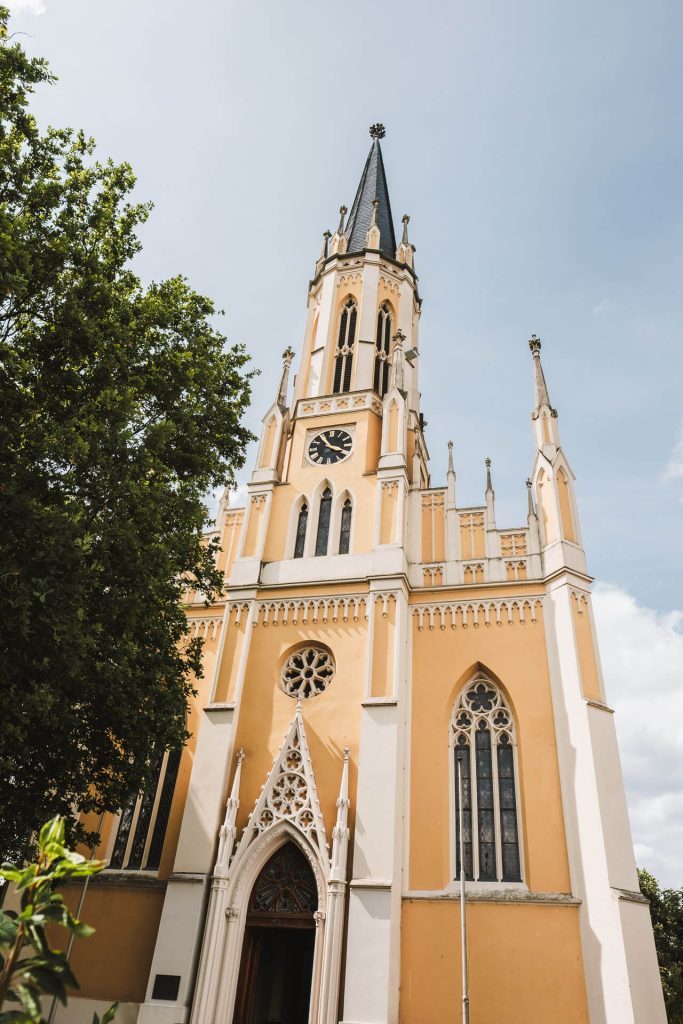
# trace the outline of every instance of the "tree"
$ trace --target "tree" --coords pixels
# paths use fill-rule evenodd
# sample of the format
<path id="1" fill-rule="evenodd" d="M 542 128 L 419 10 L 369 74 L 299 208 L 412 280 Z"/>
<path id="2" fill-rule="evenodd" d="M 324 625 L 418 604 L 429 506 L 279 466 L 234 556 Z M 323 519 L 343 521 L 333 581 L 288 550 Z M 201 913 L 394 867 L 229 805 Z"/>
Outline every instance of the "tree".
<path id="1" fill-rule="evenodd" d="M 683 890 L 660 889 L 657 880 L 645 870 L 639 869 L 638 873 L 641 892 L 649 901 L 657 954 L 669 1024 L 683 1024 Z"/>
<path id="2" fill-rule="evenodd" d="M 8 10 L 0 7 L 0 596 L 0 690 L 3 698 L 0 737 L 0 849 L 7 856 L 21 852 L 39 823 L 60 813 L 82 839 L 73 812 L 116 810 L 149 779 L 157 751 L 179 748 L 187 739 L 185 720 L 194 677 L 201 672 L 201 642 L 190 640 L 182 600 L 186 585 L 214 598 L 223 584 L 215 566 L 216 543 L 202 539 L 208 520 L 203 497 L 210 488 L 233 481 L 251 435 L 240 423 L 251 394 L 248 358 L 241 346 L 230 347 L 215 326 L 215 306 L 178 277 L 144 287 L 130 265 L 140 246 L 136 232 L 151 210 L 129 199 L 135 180 L 129 165 L 96 161 L 93 141 L 71 129 L 40 130 L 27 105 L 35 85 L 54 82 L 44 60 L 30 58 L 8 34 Z"/>
<path id="3" fill-rule="evenodd" d="M 93 934 L 94 929 L 73 917 L 57 887 L 70 880 L 84 879 L 101 871 L 106 863 L 92 859 L 88 860 L 65 847 L 65 825 L 63 819 L 56 817 L 39 829 L 37 861 L 22 868 L 6 862 L 0 866 L 0 877 L 14 884 L 20 899 L 20 912 L 0 912 L 0 1011 L 7 1000 L 15 1006 L 0 1014 L 0 1024 L 42 1024 L 41 995 L 51 995 L 67 1005 L 67 985 L 78 989 L 78 984 L 69 966 L 68 954 L 51 946 L 46 930 L 50 926 L 62 926 L 75 937 L 86 938 Z M 113 1004 L 100 1020 L 96 1013 L 92 1024 L 109 1024 L 115 1015 L 117 1004 Z"/>

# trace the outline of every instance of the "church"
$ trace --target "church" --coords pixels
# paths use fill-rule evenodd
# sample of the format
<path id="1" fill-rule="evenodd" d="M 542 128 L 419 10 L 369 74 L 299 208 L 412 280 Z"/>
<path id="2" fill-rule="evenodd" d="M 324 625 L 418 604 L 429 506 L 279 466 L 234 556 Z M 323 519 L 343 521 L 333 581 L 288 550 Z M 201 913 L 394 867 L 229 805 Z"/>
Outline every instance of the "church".
<path id="1" fill-rule="evenodd" d="M 204 639 L 204 668 L 187 726 L 193 736 L 182 754 L 165 754 L 155 784 L 106 821 L 98 854 L 110 867 L 91 882 L 82 914 L 98 933 L 75 947 L 74 969 L 82 988 L 55 1020 L 82 1024 L 117 999 L 119 1024 L 494 1024 L 666 1024 L 648 905 L 639 892 L 613 718 L 603 686 L 572 472 L 543 370 L 540 338 L 521 339 L 517 358 L 528 358 L 533 454 L 517 527 L 498 526 L 489 460 L 482 505 L 459 505 L 453 445 L 443 452 L 445 484 L 431 479 L 418 377 L 431 346 L 418 333 L 422 303 L 407 215 L 396 232 L 377 123 L 353 203 L 324 239 L 308 288 L 306 325 L 295 375 L 293 348 L 285 350 L 279 387 L 266 414 L 243 509 L 221 504 L 216 524 L 226 585 L 224 599 L 207 608 L 202 593 L 187 595 L 191 634 Z"/>

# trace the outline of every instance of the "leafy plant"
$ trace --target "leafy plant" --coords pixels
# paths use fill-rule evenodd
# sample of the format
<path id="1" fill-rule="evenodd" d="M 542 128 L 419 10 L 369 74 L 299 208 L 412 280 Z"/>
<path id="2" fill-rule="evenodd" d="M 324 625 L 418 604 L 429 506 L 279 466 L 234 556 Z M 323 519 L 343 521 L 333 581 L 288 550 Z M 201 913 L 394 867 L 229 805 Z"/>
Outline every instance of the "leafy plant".
<path id="1" fill-rule="evenodd" d="M 63 818 L 55 817 L 42 826 L 39 834 L 37 859 L 23 868 L 6 862 L 0 868 L 0 877 L 14 884 L 20 897 L 20 911 L 0 911 L 0 1011 L 6 1002 L 20 1004 L 21 1009 L 11 1009 L 0 1013 L 0 1024 L 39 1024 L 42 1020 L 41 996 L 46 995 L 57 997 L 65 1006 L 67 1001 L 66 987 L 78 988 L 78 984 L 71 970 L 66 953 L 51 947 L 45 928 L 51 925 L 61 926 L 76 937 L 85 938 L 93 934 L 94 929 L 75 918 L 67 906 L 58 887 L 66 882 L 96 874 L 105 866 L 104 862 L 86 858 L 65 847 L 65 824 Z M 100 1020 L 96 1015 L 93 1024 L 109 1024 L 117 1010 L 115 1003 Z"/>
<path id="2" fill-rule="evenodd" d="M 683 1024 L 683 890 L 661 889 L 656 879 L 647 871 L 639 869 L 638 873 L 641 892 L 649 901 L 659 967 L 669 1024 Z"/>

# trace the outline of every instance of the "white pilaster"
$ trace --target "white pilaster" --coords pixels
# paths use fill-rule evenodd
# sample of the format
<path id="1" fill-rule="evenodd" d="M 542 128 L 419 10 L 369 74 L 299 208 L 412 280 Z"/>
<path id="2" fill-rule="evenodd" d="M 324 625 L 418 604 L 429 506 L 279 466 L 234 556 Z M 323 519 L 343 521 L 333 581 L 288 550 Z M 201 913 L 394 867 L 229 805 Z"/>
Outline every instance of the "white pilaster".
<path id="1" fill-rule="evenodd" d="M 596 706 L 583 697 L 571 602 L 572 579 L 566 574 L 551 583 L 543 605 L 572 889 L 581 900 L 580 920 L 590 1024 L 665 1024 L 666 1019 L 647 907 L 640 900 L 612 715 L 609 709 Z"/>

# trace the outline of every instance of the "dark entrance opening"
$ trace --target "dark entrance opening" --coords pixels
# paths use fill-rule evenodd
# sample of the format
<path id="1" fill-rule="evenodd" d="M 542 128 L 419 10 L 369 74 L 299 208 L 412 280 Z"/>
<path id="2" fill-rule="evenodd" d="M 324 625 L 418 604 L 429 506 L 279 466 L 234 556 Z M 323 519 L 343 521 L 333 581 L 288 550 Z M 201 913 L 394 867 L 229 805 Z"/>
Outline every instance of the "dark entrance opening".
<path id="1" fill-rule="evenodd" d="M 288 842 L 273 855 L 259 875 L 251 893 L 242 952 L 234 1019 L 234 1024 L 308 1024 L 315 932 L 313 915 L 317 908 L 318 896 L 314 875 L 304 855 L 294 843 Z"/>

